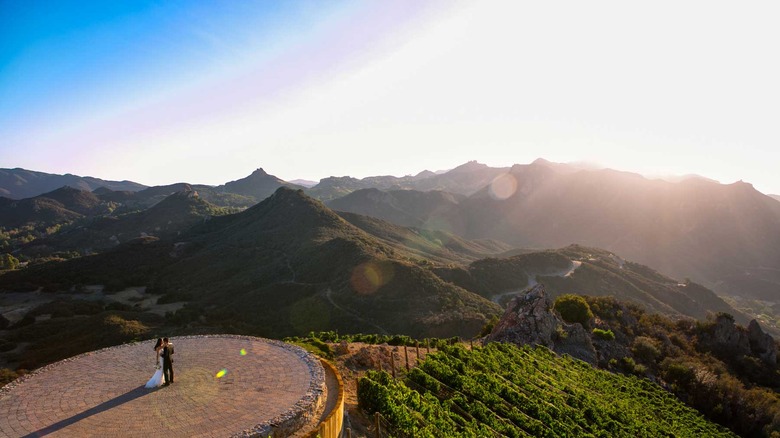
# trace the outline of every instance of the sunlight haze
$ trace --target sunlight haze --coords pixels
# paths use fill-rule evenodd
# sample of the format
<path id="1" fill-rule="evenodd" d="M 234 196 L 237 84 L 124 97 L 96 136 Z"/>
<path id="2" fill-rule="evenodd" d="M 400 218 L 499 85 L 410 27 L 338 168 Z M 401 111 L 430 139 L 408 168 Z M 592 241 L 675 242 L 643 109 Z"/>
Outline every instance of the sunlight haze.
<path id="1" fill-rule="evenodd" d="M 148 185 L 185 181 L 215 185 L 244 177 L 259 167 L 285 180 L 342 176 L 401 175 L 452 168 L 472 159 L 495 167 L 530 162 L 539 157 L 556 162 L 586 161 L 617 169 L 649 174 L 697 174 L 726 183 L 744 179 L 766 193 L 780 193 L 780 133 L 775 125 L 780 116 L 780 66 L 775 55 L 780 29 L 775 24 L 778 8 L 775 3 L 677 2 L 414 2 L 136 2 L 120 5 L 60 1 L 55 8 L 43 2 L 0 2 L 0 166 L 132 181 Z"/>

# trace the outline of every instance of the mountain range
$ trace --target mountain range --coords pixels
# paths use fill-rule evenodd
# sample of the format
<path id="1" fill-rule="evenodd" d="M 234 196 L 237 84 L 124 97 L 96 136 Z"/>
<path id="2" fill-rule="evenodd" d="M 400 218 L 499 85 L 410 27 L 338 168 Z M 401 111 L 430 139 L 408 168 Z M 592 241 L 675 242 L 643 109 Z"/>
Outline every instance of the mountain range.
<path id="1" fill-rule="evenodd" d="M 500 311 L 501 297 L 514 295 L 537 282 L 546 282 L 554 295 L 573 292 L 616 296 L 670 316 L 704 317 L 708 312 L 728 312 L 748 320 L 706 288 L 673 280 L 643 266 L 628 262 L 607 251 L 576 246 L 550 251 L 515 253 L 504 244 L 492 240 L 469 241 L 445 232 L 401 227 L 374 218 L 346 213 L 339 215 L 300 190 L 281 188 L 266 200 L 242 212 L 200 219 L 210 213 L 210 206 L 191 192 L 176 193 L 148 210 L 93 227 L 77 228 L 34 245 L 67 245 L 71 242 L 98 241 L 116 247 L 98 255 L 36 265 L 0 276 L 0 288 L 7 290 L 43 287 L 48 290 L 77 289 L 93 284 L 111 284 L 113 290 L 136 285 L 195 304 L 212 323 L 277 336 L 335 328 L 347 331 L 371 329 L 387 333 L 408 333 L 418 336 L 467 336 Z M 181 228 L 118 244 L 122 229 L 138 230 L 138 224 L 168 226 L 177 217 Z M 193 213 L 199 207 L 207 210 Z"/>
<path id="2" fill-rule="evenodd" d="M 367 322 L 386 331 L 396 328 L 420 334 L 444 332 L 454 318 L 430 316 L 452 310 L 441 303 L 465 303 L 465 310 L 455 305 L 475 327 L 490 314 L 498 295 L 515 292 L 535 281 L 546 281 L 552 292 L 581 291 L 596 295 L 610 293 L 664 314 L 699 317 L 710 311 L 726 311 L 743 320 L 741 313 L 710 292 L 777 302 L 780 283 L 780 203 L 743 182 L 725 185 L 699 177 L 687 177 L 675 182 L 606 169 L 541 161 L 495 169 L 472 161 L 442 174 L 427 171 L 408 177 L 326 178 L 310 189 L 286 182 L 259 168 L 248 177 L 217 186 L 180 184 L 112 191 L 106 184 L 91 191 L 65 187 L 24 199 L 0 198 L 0 245 L 32 265 L 58 254 L 107 254 L 65 263 L 74 274 L 56 278 L 64 267 L 30 266 L 49 287 L 106 282 L 97 268 L 105 263 L 132 266 L 122 254 L 132 254 L 131 260 L 150 250 L 152 262 L 130 276 L 111 270 L 114 286 L 144 285 L 171 296 L 197 296 L 191 303 L 227 309 L 206 299 L 215 291 L 231 290 L 230 297 L 238 299 L 248 289 L 271 288 L 260 294 L 269 298 L 289 289 L 309 306 L 325 305 L 343 327 L 356 328 Z M 412 284 L 431 315 L 416 314 L 406 326 L 383 314 L 369 318 L 375 303 L 346 294 L 353 270 L 364 262 L 371 266 L 371 278 L 382 275 L 385 266 L 405 274 L 392 280 Z M 608 261 L 615 253 L 630 260 L 652 279 L 637 279 L 636 269 L 616 270 Z M 225 241 L 255 241 L 253 250 L 245 253 L 225 247 Z M 295 333 L 295 326 L 254 321 L 275 333 Z M 301 286 L 290 255 L 306 266 L 306 286 Z M 246 218 L 286 215 L 284 222 L 274 218 L 274 226 Z M 530 259 L 550 262 L 543 270 L 522 267 Z M 570 268 L 575 261 L 581 265 L 568 276 L 546 275 Z M 306 222 L 304 216 L 329 218 L 325 225 Z M 350 236 L 323 240 L 308 227 L 330 236 Z M 16 276 L 29 274 L 13 273 L 4 279 L 17 286 Z M 439 298 L 431 302 L 430 291 L 419 284 L 428 284 Z M 325 273 L 316 270 L 331 263 L 337 263 Z M 248 307 L 238 304 L 230 309 L 239 313 Z M 317 250 L 297 254 L 314 244 Z M 294 270 L 294 279 L 281 279 Z M 280 240 L 272 229 L 288 237 Z M 222 224 L 230 230 L 215 231 Z M 327 204 L 314 200 L 319 195 Z"/>
<path id="3" fill-rule="evenodd" d="M 698 178 L 687 179 L 678 183 L 644 178 L 640 175 L 606 169 L 586 170 L 538 160 L 530 165 L 515 165 L 492 184 L 465 198 L 426 192 L 359 190 L 329 203 L 335 209 L 374 216 L 399 224 L 446 230 L 469 239 L 494 238 L 518 247 L 555 248 L 575 243 L 606 249 L 679 278 L 692 278 L 723 293 L 765 299 L 776 299 L 780 290 L 780 203 L 742 182 L 725 185 Z"/>
<path id="4" fill-rule="evenodd" d="M 91 177 L 83 177 L 69 174 L 59 175 L 16 168 L 14 169 L 0 169 L 0 196 L 13 199 L 31 198 L 41 194 L 55 190 L 64 186 L 68 186 L 82 190 L 90 191 L 103 187 L 119 191 L 138 191 L 147 187 L 131 181 L 108 181 Z"/>

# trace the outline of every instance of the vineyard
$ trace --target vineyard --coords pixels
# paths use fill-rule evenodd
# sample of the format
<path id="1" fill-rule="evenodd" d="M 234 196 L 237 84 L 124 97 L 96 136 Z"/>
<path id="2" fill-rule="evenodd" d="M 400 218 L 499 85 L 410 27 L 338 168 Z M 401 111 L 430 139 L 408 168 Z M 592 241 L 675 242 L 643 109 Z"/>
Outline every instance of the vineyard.
<path id="1" fill-rule="evenodd" d="M 645 379 L 615 374 L 595 369 L 583 362 L 567 357 L 561 357 L 542 347 L 516 347 L 508 344 L 492 343 L 485 347 L 470 350 L 461 345 L 445 346 L 410 371 L 403 380 L 396 380 L 384 371 L 371 371 L 358 382 L 358 397 L 360 406 L 369 413 L 379 412 L 389 425 L 392 436 L 436 437 L 447 436 L 486 437 L 703 437 L 734 436 L 731 432 L 707 420 L 657 385 Z"/>

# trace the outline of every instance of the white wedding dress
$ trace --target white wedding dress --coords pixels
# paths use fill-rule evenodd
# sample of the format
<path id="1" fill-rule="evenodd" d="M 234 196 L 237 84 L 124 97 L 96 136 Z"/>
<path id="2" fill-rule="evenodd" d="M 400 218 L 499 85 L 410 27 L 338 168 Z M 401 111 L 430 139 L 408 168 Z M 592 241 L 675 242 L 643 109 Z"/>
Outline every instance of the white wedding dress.
<path id="1" fill-rule="evenodd" d="M 155 388 L 161 386 L 163 382 L 163 359 L 161 355 L 158 360 L 158 365 L 157 369 L 149 381 L 145 385 L 146 388 Z"/>

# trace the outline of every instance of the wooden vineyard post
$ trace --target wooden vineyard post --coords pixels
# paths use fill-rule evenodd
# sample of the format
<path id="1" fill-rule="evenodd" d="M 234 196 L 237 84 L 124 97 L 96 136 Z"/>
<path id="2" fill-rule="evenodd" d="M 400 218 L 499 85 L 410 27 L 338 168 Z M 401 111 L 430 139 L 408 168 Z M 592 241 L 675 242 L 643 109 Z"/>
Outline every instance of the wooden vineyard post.
<path id="1" fill-rule="evenodd" d="M 470 339 L 470 349 L 473 350 L 473 339 Z"/>
<path id="2" fill-rule="evenodd" d="M 396 378 L 396 369 L 394 355 L 391 351 L 391 364 L 392 374 L 393 378 Z"/>
<path id="3" fill-rule="evenodd" d="M 428 338 L 426 338 L 426 354 L 430 354 L 430 343 Z"/>
<path id="4" fill-rule="evenodd" d="M 420 359 L 419 342 L 420 341 L 415 341 L 416 353 L 417 361 L 419 364 Z"/>
<path id="5" fill-rule="evenodd" d="M 346 430 L 347 434 L 346 433 L 347 437 L 348 438 L 352 438 L 352 435 L 351 428 L 347 428 Z"/>
<path id="6" fill-rule="evenodd" d="M 380 421 L 380 413 L 376 411 L 375 416 L 376 436 L 377 438 L 381 438 Z"/>
<path id="7" fill-rule="evenodd" d="M 409 365 L 408 350 L 406 345 L 404 345 L 404 351 L 405 355 L 406 367 L 407 372 L 409 371 L 410 367 Z"/>

